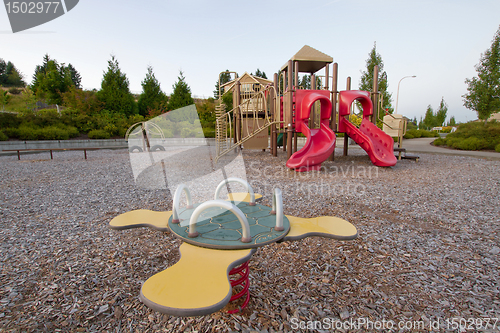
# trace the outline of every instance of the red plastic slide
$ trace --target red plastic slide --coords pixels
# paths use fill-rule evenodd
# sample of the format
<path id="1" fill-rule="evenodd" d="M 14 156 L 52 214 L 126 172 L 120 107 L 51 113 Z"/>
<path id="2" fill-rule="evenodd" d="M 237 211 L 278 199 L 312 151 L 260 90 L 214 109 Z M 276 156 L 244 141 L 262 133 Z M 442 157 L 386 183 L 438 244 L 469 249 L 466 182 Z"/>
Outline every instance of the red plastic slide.
<path id="1" fill-rule="evenodd" d="M 306 137 L 306 144 L 302 149 L 293 154 L 287 162 L 286 166 L 297 171 L 302 172 L 320 169 L 321 165 L 334 151 L 336 138 L 334 133 L 329 127 L 329 119 L 331 114 L 332 106 L 330 99 L 330 92 L 322 90 L 298 90 L 295 95 L 296 99 L 296 108 L 295 127 L 297 132 L 303 133 Z M 320 101 L 321 105 L 321 117 L 319 129 L 311 129 L 307 126 L 312 106 L 316 101 Z"/>
<path id="2" fill-rule="evenodd" d="M 380 129 L 369 120 L 369 116 L 373 114 L 373 106 L 370 97 L 370 93 L 365 91 L 352 91 L 341 91 L 339 95 L 339 132 L 344 132 L 368 153 L 370 159 L 374 165 L 384 167 L 393 166 L 397 163 L 397 159 L 394 154 L 393 150 L 394 146 L 394 140 Z M 351 104 L 356 100 L 362 103 L 363 111 L 363 119 L 360 128 L 358 128 L 347 120 L 344 116 L 350 115 Z"/>

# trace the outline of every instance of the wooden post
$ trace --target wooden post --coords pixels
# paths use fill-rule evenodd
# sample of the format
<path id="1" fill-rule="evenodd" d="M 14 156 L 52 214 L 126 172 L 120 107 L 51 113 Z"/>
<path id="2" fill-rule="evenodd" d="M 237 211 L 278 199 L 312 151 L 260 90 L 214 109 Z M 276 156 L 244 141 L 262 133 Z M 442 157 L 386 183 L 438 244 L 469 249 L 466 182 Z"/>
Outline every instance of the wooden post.
<path id="1" fill-rule="evenodd" d="M 237 80 L 235 87 L 235 95 L 236 107 L 238 107 L 235 111 L 236 119 L 235 126 L 234 131 L 235 129 L 235 143 L 240 141 L 241 139 L 241 126 L 240 107 L 239 107 L 241 102 L 240 97 L 240 91 L 241 93 L 240 87 L 241 83 Z M 235 108 L 235 106 L 232 107 Z"/>
<path id="2" fill-rule="evenodd" d="M 332 74 L 332 93 L 331 97 L 332 105 L 332 111 L 330 121 L 330 127 L 332 131 L 337 132 L 337 121 L 336 119 L 337 115 L 337 111 L 336 107 L 337 103 L 337 96 L 338 90 L 337 92 L 338 70 L 338 63 L 334 63 L 333 65 Z M 335 154 L 335 150 L 334 149 L 331 156 L 330 157 L 330 161 L 334 161 Z"/>
<path id="3" fill-rule="evenodd" d="M 293 61 L 289 59 L 288 66 L 288 99 L 289 97 L 288 104 L 288 110 L 286 110 L 289 116 L 288 115 L 287 134 L 287 145 L 289 148 L 287 151 L 287 160 L 291 157 L 293 149 L 292 148 L 293 126 L 293 91 L 294 93 L 293 84 Z"/>
<path id="4" fill-rule="evenodd" d="M 273 116 L 272 120 L 277 121 L 281 120 L 280 117 L 280 107 L 276 108 L 276 103 L 277 105 L 275 98 L 280 98 L 280 96 L 276 93 L 278 92 L 279 78 L 277 73 L 275 73 L 274 76 L 274 86 L 276 94 L 273 94 L 273 100 L 272 98 L 273 108 Z M 277 155 L 277 137 L 276 124 L 274 124 L 273 126 L 272 124 L 271 135 L 271 148 L 272 154 L 275 158 Z"/>
<path id="5" fill-rule="evenodd" d="M 343 156 L 348 156 L 348 150 L 349 138 L 347 134 L 348 133 L 344 133 L 344 143 Z M 351 90 L 351 77 L 348 77 L 347 80 L 346 86 L 346 90 Z M 348 117 L 350 116 L 346 116 L 344 117 Z"/>
<path id="6" fill-rule="evenodd" d="M 299 84 L 299 65 L 298 61 L 295 61 L 294 66 L 294 86 L 295 90 L 300 89 L 298 88 Z M 294 130 L 293 137 L 293 152 L 295 153 L 297 150 L 297 139 L 298 133 L 295 131 Z M 293 105 L 292 108 L 293 110 Z"/>
<path id="7" fill-rule="evenodd" d="M 371 121 L 376 125 L 377 124 L 377 120 L 379 116 L 378 103 L 379 92 L 378 91 L 378 83 L 379 69 L 378 65 L 375 65 L 374 69 L 373 78 L 373 86 L 371 100 L 372 98 L 373 109 L 373 113 Z"/>

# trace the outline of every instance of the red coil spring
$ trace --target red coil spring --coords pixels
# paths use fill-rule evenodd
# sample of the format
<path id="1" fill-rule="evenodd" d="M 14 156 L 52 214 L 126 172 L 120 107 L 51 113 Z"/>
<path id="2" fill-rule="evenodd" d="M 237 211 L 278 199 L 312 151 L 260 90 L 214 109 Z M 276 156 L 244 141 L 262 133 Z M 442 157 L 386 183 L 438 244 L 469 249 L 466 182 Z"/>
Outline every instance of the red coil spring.
<path id="1" fill-rule="evenodd" d="M 248 305 L 250 298 L 250 294 L 248 290 L 249 288 L 249 268 L 248 266 L 249 260 L 233 269 L 229 273 L 229 275 L 239 275 L 239 278 L 235 279 L 230 279 L 231 285 L 234 289 L 235 286 L 242 286 L 243 288 L 241 291 L 231 297 L 230 302 L 234 301 L 242 297 L 246 294 L 246 297 L 242 305 L 237 309 L 231 310 L 227 312 L 231 314 L 241 312 Z"/>

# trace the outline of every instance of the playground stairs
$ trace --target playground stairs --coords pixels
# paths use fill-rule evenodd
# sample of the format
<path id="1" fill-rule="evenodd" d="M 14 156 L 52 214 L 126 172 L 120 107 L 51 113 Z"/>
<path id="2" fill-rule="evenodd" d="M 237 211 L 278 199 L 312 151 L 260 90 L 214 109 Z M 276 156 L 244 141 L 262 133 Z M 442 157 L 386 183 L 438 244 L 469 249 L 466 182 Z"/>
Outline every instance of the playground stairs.
<path id="1" fill-rule="evenodd" d="M 226 117 L 223 116 L 226 114 L 226 105 L 222 101 L 215 107 L 216 119 L 217 119 L 216 126 L 216 144 L 219 149 L 225 150 L 229 143 L 227 139 L 227 126 L 228 126 Z"/>
<path id="2" fill-rule="evenodd" d="M 273 87 L 268 87 L 251 98 L 245 99 L 242 103 L 231 110 L 226 111 L 225 106 L 221 101 L 216 107 L 216 161 L 223 156 L 237 147 L 242 145 L 247 141 L 253 138 L 263 131 L 267 130 L 271 126 L 283 123 L 283 121 L 274 119 L 280 119 L 279 113 L 279 102 L 276 96 L 274 99 L 277 105 L 273 109 L 278 111 L 276 115 L 272 117 L 268 101 L 270 94 L 277 95 Z M 243 127 L 245 123 L 252 123 L 251 130 L 243 131 Z"/>

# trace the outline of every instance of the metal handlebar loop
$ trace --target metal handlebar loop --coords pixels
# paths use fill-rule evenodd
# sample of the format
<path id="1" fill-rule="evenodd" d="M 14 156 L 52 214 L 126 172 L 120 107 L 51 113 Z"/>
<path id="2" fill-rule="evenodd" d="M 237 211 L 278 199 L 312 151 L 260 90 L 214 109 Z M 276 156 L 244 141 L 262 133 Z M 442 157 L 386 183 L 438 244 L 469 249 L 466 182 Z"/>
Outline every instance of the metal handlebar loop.
<path id="1" fill-rule="evenodd" d="M 249 205 L 251 206 L 255 206 L 255 195 L 253 190 L 251 186 L 245 180 L 238 178 L 234 177 L 230 177 L 228 178 L 223 180 L 218 186 L 215 193 L 214 200 L 219 200 L 219 195 L 222 188 L 227 184 L 231 182 L 236 182 L 241 184 L 246 187 L 247 190 L 250 195 L 250 201 Z"/>
<path id="2" fill-rule="evenodd" d="M 277 231 L 282 231 L 284 230 L 283 221 L 283 205 L 282 192 L 279 188 L 275 188 L 274 191 L 273 196 L 272 209 L 270 213 L 274 215 L 276 215 L 276 225 L 274 229 Z"/>
<path id="3" fill-rule="evenodd" d="M 241 224 L 242 230 L 242 235 L 241 242 L 246 243 L 251 242 L 252 238 L 250 234 L 250 230 L 248 221 L 245 215 L 240 209 L 230 202 L 223 200 L 212 200 L 203 203 L 196 208 L 191 216 L 189 223 L 189 228 L 188 237 L 194 238 L 200 234 L 196 230 L 196 225 L 198 218 L 204 210 L 214 207 L 219 207 L 231 211 L 237 217 Z"/>
<path id="4" fill-rule="evenodd" d="M 189 209 L 193 208 L 192 201 L 189 189 L 188 188 L 185 184 L 180 184 L 177 188 L 175 193 L 174 195 L 173 204 L 172 211 L 173 209 L 172 216 L 172 223 L 178 223 L 180 222 L 178 214 L 179 209 L 180 199 L 183 191 L 186 195 L 187 201 L 187 207 L 185 208 Z"/>

